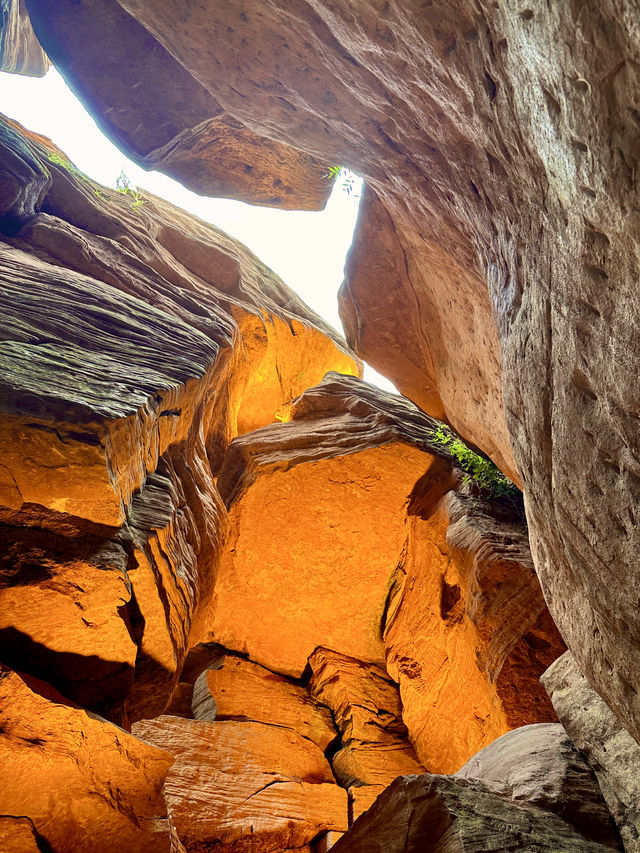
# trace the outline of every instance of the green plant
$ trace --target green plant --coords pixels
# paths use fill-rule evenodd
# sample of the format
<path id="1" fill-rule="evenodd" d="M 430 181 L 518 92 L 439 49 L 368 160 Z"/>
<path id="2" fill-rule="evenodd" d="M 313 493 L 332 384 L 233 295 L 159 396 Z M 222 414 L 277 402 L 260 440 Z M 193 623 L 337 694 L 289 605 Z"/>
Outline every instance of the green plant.
<path id="1" fill-rule="evenodd" d="M 131 208 L 138 212 L 144 203 L 144 199 L 135 185 L 127 175 L 123 168 L 115 183 L 115 189 L 120 193 L 131 198 L 132 199 Z"/>
<path id="2" fill-rule="evenodd" d="M 324 178 L 332 179 L 336 183 L 340 182 L 340 186 L 347 195 L 353 194 L 356 188 L 357 175 L 346 167 L 338 165 L 329 166 Z"/>
<path id="3" fill-rule="evenodd" d="M 76 175 L 81 174 L 80 172 L 69 159 L 54 151 L 51 151 L 46 154 L 48 160 L 52 163 L 61 166 L 71 173 Z"/>
<path id="4" fill-rule="evenodd" d="M 463 441 L 444 426 L 439 426 L 431 432 L 430 439 L 432 443 L 445 448 L 458 465 L 466 474 L 465 481 L 473 480 L 479 488 L 495 497 L 516 498 L 520 495 L 518 487 L 502 473 L 491 460 L 472 451 Z"/>

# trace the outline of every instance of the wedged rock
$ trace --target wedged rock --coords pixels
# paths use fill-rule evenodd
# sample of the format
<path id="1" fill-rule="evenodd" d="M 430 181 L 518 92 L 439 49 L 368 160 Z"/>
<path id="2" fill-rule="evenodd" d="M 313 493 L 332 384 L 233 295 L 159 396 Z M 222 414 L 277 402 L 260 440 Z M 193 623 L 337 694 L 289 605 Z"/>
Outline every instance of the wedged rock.
<path id="1" fill-rule="evenodd" d="M 25 0 L 4 0 L 0 6 L 0 71 L 36 77 L 44 76 L 50 65 L 49 61 L 34 33 L 26 6 Z"/>
<path id="2" fill-rule="evenodd" d="M 357 372 L 359 368 L 338 336 L 243 247 L 215 229 L 158 199 L 102 188 L 81 174 L 50 142 L 2 121 L 0 184 L 7 187 L 0 252 L 1 359 L 3 380 L 0 432 L 3 454 L 0 470 L 0 515 L 11 552 L 20 557 L 2 570 L 0 660 L 49 681 L 65 695 L 118 723 L 162 713 L 171 696 L 187 650 L 200 640 L 227 521 L 214 479 L 224 448 L 237 431 L 273 421 L 280 408 L 331 367 Z"/>
<path id="3" fill-rule="evenodd" d="M 620 842 L 613 821 L 593 772 L 583 755 L 577 750 L 561 724 L 529 725 L 507 733 L 479 752 L 454 775 L 459 778 L 482 781 L 489 789 L 518 803 L 536 806 L 556 814 L 572 826 L 585 838 L 616 850 L 620 850 Z"/>
<path id="4" fill-rule="evenodd" d="M 314 650 L 309 660 L 312 675 L 309 684 L 309 690 L 316 700 L 330 708 L 341 734 L 341 747 L 331 758 L 332 769 L 340 783 L 346 788 L 374 785 L 378 793 L 398 776 L 422 773 L 424 769 L 419 763 L 408 739 L 408 733 L 402 721 L 402 709 L 398 689 L 383 670 L 324 648 Z"/>
<path id="5" fill-rule="evenodd" d="M 168 770 L 174 759 L 169 753 L 141 741 L 116 726 L 70 703 L 47 684 L 0 667 L 0 814 L 27 817 L 34 825 L 41 847 L 15 848 L 22 850 L 41 849 L 64 853 L 86 850 L 106 853 L 115 849 L 139 851 L 143 853 L 169 853 L 169 830 L 166 807 L 161 791 Z M 26 831 L 22 824 L 18 829 L 24 835 Z"/>
<path id="6" fill-rule="evenodd" d="M 640 748 L 606 704 L 594 690 L 579 669 L 571 653 L 567 652 L 552 665 L 542 677 L 543 684 L 548 691 L 561 722 L 575 746 L 586 758 L 596 775 L 603 796 L 618 828 L 626 853 L 635 853 L 640 850 Z"/>
<path id="7" fill-rule="evenodd" d="M 556 815 L 534 806 L 516 803 L 491 791 L 480 782 L 445 776 L 424 775 L 397 779 L 354 824 L 332 849 L 337 853 L 422 853 L 427 850 L 442 853 L 479 853 L 483 851 L 526 851 L 530 853 L 602 853 L 613 848 L 586 839 Z"/>
<path id="8" fill-rule="evenodd" d="M 181 716 L 189 719 L 193 718 L 192 703 L 195 682 L 203 671 L 210 668 L 216 668 L 224 662 L 224 649 L 216 644 L 199 644 L 190 649 L 186 657 L 179 676 L 179 680 L 174 689 L 169 704 L 165 710 L 165 714 L 169 716 Z"/>
<path id="9" fill-rule="evenodd" d="M 516 504 L 483 495 L 462 477 L 448 448 L 437 440 L 440 425 L 404 398 L 378 391 L 360 380 L 331 374 L 282 412 L 284 422 L 239 437 L 230 444 L 218 480 L 233 530 L 222 558 L 212 606 L 211 638 L 278 672 L 299 678 L 304 671 L 307 656 L 319 645 L 364 662 L 383 666 L 400 686 L 404 720 L 421 765 L 434 772 L 454 772 L 479 749 L 510 729 L 524 723 L 555 720 L 553 709 L 537 679 L 565 647 L 550 621 L 531 562 L 524 520 Z M 517 690 L 527 697 L 524 710 L 516 702 Z"/>
<path id="10" fill-rule="evenodd" d="M 72 89 L 85 101 L 103 129 L 129 157 L 147 169 L 160 169 L 199 194 L 234 198 L 251 203 L 294 209 L 318 209 L 324 206 L 332 187 L 325 162 L 278 142 L 266 134 L 256 133 L 225 110 L 224 106 L 127 12 L 114 0 L 78 4 L 72 1 L 27 0 L 36 35 Z"/>
<path id="11" fill-rule="evenodd" d="M 337 732 L 330 713 L 327 709 L 314 703 L 305 688 L 286 679 L 253 662 L 226 654 L 219 668 L 206 670 L 197 679 L 194 686 L 192 707 L 193 717 L 197 720 L 219 720 L 254 721 L 276 726 L 288 727 L 317 745 L 323 753 L 337 739 Z"/>
<path id="12" fill-rule="evenodd" d="M 135 723 L 132 729 L 137 736 L 173 754 L 176 760 L 165 782 L 164 795 L 175 832 L 186 852 L 209 850 L 218 853 L 240 853 L 257 850 L 267 853 L 302 847 L 326 830 L 345 831 L 347 827 L 347 793 L 336 784 L 324 755 L 316 745 L 287 728 L 249 721 L 195 721 L 166 716 Z"/>

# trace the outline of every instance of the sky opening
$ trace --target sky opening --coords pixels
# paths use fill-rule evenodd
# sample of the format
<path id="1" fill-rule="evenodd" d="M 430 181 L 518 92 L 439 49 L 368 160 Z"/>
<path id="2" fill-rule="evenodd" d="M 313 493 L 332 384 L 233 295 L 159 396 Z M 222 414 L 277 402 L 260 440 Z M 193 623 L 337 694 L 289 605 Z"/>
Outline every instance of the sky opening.
<path id="1" fill-rule="evenodd" d="M 44 78 L 32 78 L 0 72 L 0 111 L 29 129 L 50 138 L 82 172 L 102 184 L 113 187 L 123 171 L 132 183 L 161 197 L 221 229 L 244 244 L 283 279 L 304 301 L 334 327 L 342 332 L 337 306 L 337 291 L 342 281 L 345 256 L 352 241 L 360 195 L 360 180 L 347 184 L 338 180 L 324 211 L 314 212 L 296 212 L 253 206 L 238 201 L 198 196 L 167 176 L 155 171 L 147 172 L 126 157 L 100 130 L 92 118 L 55 69 L 51 68 Z M 396 391 L 391 383 L 366 365 L 364 379 L 386 390 Z"/>

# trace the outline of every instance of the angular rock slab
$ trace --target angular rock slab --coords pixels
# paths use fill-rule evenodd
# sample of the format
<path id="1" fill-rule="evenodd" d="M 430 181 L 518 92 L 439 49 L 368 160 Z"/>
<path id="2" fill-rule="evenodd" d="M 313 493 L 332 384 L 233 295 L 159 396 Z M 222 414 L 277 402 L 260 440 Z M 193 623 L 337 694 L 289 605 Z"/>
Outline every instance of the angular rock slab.
<path id="1" fill-rule="evenodd" d="M 550 696 L 563 726 L 576 747 L 584 755 L 596 774 L 604 798 L 621 835 L 626 853 L 638 853 L 640 849 L 640 748 L 607 705 L 593 689 L 578 667 L 571 653 L 567 652 L 544 673 L 542 681 Z"/>
<path id="2" fill-rule="evenodd" d="M 571 826 L 553 814 L 538 808 L 517 804 L 492 792 L 481 783 L 444 776 L 419 776 L 397 779 L 354 824 L 333 849 L 337 853 L 485 853 L 489 851 L 539 853 L 603 853 L 612 848 L 585 839 Z"/>
<path id="3" fill-rule="evenodd" d="M 247 853 L 256 849 L 269 853 L 292 847 L 303 847 L 325 830 L 345 831 L 347 827 L 347 792 L 336 785 L 324 755 L 314 744 L 289 729 L 252 722 L 205 722 L 165 716 L 154 720 L 135 723 L 132 729 L 137 736 L 173 754 L 176 760 L 163 788 L 173 829 L 187 853 Z"/>
<path id="4" fill-rule="evenodd" d="M 593 772 L 583 755 L 577 750 L 561 724 L 542 724 L 525 726 L 507 733 L 479 752 L 454 775 L 458 778 L 480 781 L 491 790 L 509 798 L 517 803 L 535 806 L 554 813 L 571 825 L 586 839 L 598 842 L 615 850 L 620 850 L 620 842 L 610 813 Z"/>
<path id="5" fill-rule="evenodd" d="M 0 676 L 0 814 L 27 816 L 51 850 L 61 853 L 89 850 L 102 853 L 119 849 L 147 853 L 169 853 L 169 829 L 165 804 L 161 791 L 168 769 L 175 760 L 169 753 L 141 741 L 116 726 L 70 703 L 44 683 L 1 667 Z"/>
<path id="6" fill-rule="evenodd" d="M 328 709 L 313 702 L 306 689 L 252 662 L 226 654 L 219 668 L 206 670 L 197 679 L 194 686 L 192 708 L 194 720 L 245 720 L 289 728 L 316 744 L 323 753 L 336 739 L 338 734 Z"/>

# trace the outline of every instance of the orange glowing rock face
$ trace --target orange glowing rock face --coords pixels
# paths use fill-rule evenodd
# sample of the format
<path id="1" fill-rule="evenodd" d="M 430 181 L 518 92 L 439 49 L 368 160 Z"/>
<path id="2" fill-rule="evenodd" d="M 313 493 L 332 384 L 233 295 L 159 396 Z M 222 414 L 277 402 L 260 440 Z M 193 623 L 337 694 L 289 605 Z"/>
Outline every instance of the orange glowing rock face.
<path id="1" fill-rule="evenodd" d="M 70 703 L 44 683 L 28 679 L 2 667 L 0 674 L 0 811 L 5 815 L 28 815 L 37 831 L 54 850 L 64 853 L 89 849 L 98 853 L 111 853 L 116 849 L 138 851 L 142 853 L 169 853 L 169 829 L 161 787 L 174 758 L 166 752 L 139 740 L 115 726 Z"/>
<path id="2" fill-rule="evenodd" d="M 402 509 L 419 471 L 426 465 L 426 454 L 400 444 L 389 444 L 357 454 L 300 464 L 285 470 L 279 463 L 262 465 L 258 476 L 230 508 L 231 533 L 216 582 L 210 627 L 217 641 L 230 648 L 240 649 L 268 668 L 296 677 L 301 676 L 312 651 L 320 644 L 363 660 L 383 663 L 385 654 L 380 629 L 389 583 L 389 567 L 396 562 L 405 537 Z M 393 470 L 393 478 L 376 473 Z"/>
<path id="3" fill-rule="evenodd" d="M 543 621 L 547 611 L 532 566 L 523 518 L 515 508 L 469 492 L 429 437 L 434 422 L 406 401 L 381 393 L 355 379 L 331 375 L 293 404 L 290 422 L 266 427 L 233 441 L 217 481 L 228 508 L 232 531 L 220 564 L 211 613 L 211 638 L 246 654 L 273 670 L 297 677 L 303 673 L 307 657 L 318 644 L 362 661 L 381 664 L 400 685 L 403 719 L 421 765 L 434 772 L 454 772 L 476 751 L 510 729 L 525 722 L 556 719 L 537 679 L 564 647 L 552 625 Z M 361 775 L 361 784 L 378 784 L 384 779 L 384 762 L 361 768 L 360 757 L 344 753 L 334 768 L 350 784 Z M 519 715 L 511 686 L 516 683 L 530 706 Z"/>
<path id="4" fill-rule="evenodd" d="M 250 850 L 274 851 L 304 846 L 326 830 L 343 831 L 347 830 L 347 792 L 337 785 L 322 751 L 314 744 L 289 728 L 250 721 L 195 721 L 166 716 L 134 724 L 133 731 L 139 737 L 175 755 L 176 761 L 167 777 L 164 789 L 171 821 L 187 853 L 210 849 L 220 853 L 243 853 Z"/>

